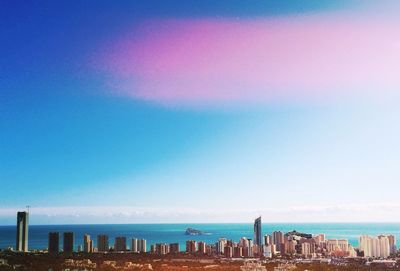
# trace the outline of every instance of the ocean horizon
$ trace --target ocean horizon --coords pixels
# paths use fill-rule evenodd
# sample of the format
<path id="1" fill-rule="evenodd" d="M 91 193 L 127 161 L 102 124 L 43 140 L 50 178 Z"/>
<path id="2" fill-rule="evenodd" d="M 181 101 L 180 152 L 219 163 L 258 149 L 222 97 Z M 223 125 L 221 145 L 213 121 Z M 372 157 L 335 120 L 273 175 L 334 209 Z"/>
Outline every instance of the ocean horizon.
<path id="1" fill-rule="evenodd" d="M 79 245 L 83 245 L 83 234 L 89 234 L 93 240 L 95 246 L 97 246 L 97 235 L 101 234 L 105 234 L 109 236 L 109 245 L 113 246 L 115 237 L 120 236 L 126 236 L 128 248 L 130 248 L 130 238 L 147 239 L 147 249 L 149 250 L 151 244 L 160 243 L 179 243 L 181 251 L 185 249 L 185 242 L 188 240 L 205 241 L 207 243 L 215 243 L 219 238 L 223 237 L 237 241 L 242 237 L 253 238 L 253 223 L 153 223 L 149 224 L 143 223 L 136 223 L 134 224 L 85 224 L 29 225 L 29 250 L 48 248 L 48 233 L 53 231 L 60 232 L 60 246 L 62 246 L 62 233 L 69 231 L 74 232 L 75 240 L 75 251 Z M 262 223 L 262 229 L 263 235 L 270 234 L 274 231 L 281 231 L 286 232 L 294 230 L 301 232 L 313 234 L 325 234 L 327 239 L 347 239 L 352 246 L 357 247 L 359 238 L 362 235 L 376 236 L 382 234 L 391 234 L 395 236 L 399 246 L 400 230 L 400 223 L 391 222 L 383 223 L 369 223 L 365 222 L 353 223 L 340 223 L 336 222 L 326 223 Z M 15 247 L 16 233 L 16 225 L 4 225 L 0 227 L 0 249 L 4 249 L 10 247 Z M 185 235 L 185 230 L 190 227 L 197 229 L 207 233 L 202 235 Z"/>

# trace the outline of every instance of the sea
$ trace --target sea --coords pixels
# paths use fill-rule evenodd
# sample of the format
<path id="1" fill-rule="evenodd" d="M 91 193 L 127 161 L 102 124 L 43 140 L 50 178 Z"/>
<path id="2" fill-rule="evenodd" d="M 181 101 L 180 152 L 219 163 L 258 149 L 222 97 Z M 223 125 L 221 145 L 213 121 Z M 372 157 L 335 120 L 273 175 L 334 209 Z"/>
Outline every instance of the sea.
<path id="1" fill-rule="evenodd" d="M 106 224 L 84 225 L 29 225 L 29 249 L 46 249 L 48 246 L 48 233 L 53 231 L 60 232 L 60 245 L 62 245 L 62 233 L 73 231 L 75 238 L 75 250 L 78 246 L 83 244 L 83 238 L 84 234 L 89 234 L 93 240 L 95 247 L 98 234 L 105 234 L 109 236 L 109 242 L 112 247 L 115 237 L 119 236 L 123 236 L 127 237 L 127 245 L 130 246 L 130 238 L 147 239 L 147 249 L 149 250 L 151 244 L 160 243 L 179 243 L 181 251 L 185 249 L 185 242 L 188 240 L 205 241 L 207 243 L 215 243 L 219 238 L 223 237 L 237 241 L 242 237 L 253 238 L 253 224 L 247 224 L 232 223 L 228 224 Z M 400 223 L 293 223 L 263 223 L 262 228 L 263 234 L 270 234 L 274 231 L 281 231 L 286 232 L 294 230 L 305 233 L 316 234 L 325 234 L 326 238 L 347 239 L 351 245 L 357 247 L 359 238 L 362 235 L 376 236 L 382 234 L 392 234 L 396 236 L 398 247 L 400 236 Z M 0 226 L 0 248 L 3 249 L 10 247 L 15 247 L 16 237 L 16 226 Z M 202 235 L 185 235 L 185 230 L 190 227 L 206 233 Z"/>

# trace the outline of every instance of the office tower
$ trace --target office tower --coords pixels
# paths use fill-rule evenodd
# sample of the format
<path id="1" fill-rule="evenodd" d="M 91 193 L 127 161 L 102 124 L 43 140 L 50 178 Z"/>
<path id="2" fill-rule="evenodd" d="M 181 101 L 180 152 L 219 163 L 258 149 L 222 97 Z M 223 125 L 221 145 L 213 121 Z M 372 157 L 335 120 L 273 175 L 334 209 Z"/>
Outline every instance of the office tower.
<path id="1" fill-rule="evenodd" d="M 114 250 L 117 251 L 126 251 L 126 237 L 125 237 L 120 236 L 115 238 Z"/>
<path id="2" fill-rule="evenodd" d="M 59 252 L 59 232 L 51 232 L 49 233 L 48 246 L 48 252 L 51 254 L 58 254 Z"/>
<path id="3" fill-rule="evenodd" d="M 196 253 L 197 243 L 197 242 L 193 240 L 190 240 L 186 241 L 186 252 L 192 254 Z"/>
<path id="4" fill-rule="evenodd" d="M 85 234 L 84 237 L 83 243 L 84 242 L 83 246 L 83 250 L 85 253 L 89 253 L 92 252 L 93 248 L 92 250 L 92 241 L 90 237 L 90 235 Z"/>
<path id="5" fill-rule="evenodd" d="M 69 254 L 73 253 L 74 249 L 74 233 L 72 232 L 64 232 L 63 237 L 64 235 L 63 244 L 63 252 Z"/>
<path id="6" fill-rule="evenodd" d="M 255 218 L 254 225 L 254 244 L 261 248 L 263 243 L 262 236 L 262 227 L 261 216 L 256 219 Z"/>
<path id="7" fill-rule="evenodd" d="M 138 253 L 139 252 L 138 247 L 138 239 L 136 238 L 132 238 L 131 243 L 131 251 L 135 253 Z"/>
<path id="8" fill-rule="evenodd" d="M 284 234 L 280 231 L 274 231 L 272 236 L 273 240 L 272 240 L 274 245 L 275 243 L 276 249 L 277 251 L 281 251 L 282 250 L 281 247 L 284 243 Z"/>
<path id="9" fill-rule="evenodd" d="M 200 254 L 204 254 L 202 255 L 206 254 L 206 243 L 202 241 L 201 240 L 198 244 L 198 253 Z"/>
<path id="10" fill-rule="evenodd" d="M 22 212 L 18 212 L 17 215 L 17 227 L 16 246 L 16 250 L 19 251 L 27 252 L 28 250 L 28 241 L 29 221 L 29 213 L 24 211 Z"/>
<path id="11" fill-rule="evenodd" d="M 169 245 L 170 249 L 170 253 L 172 254 L 176 254 L 180 252 L 180 247 L 179 243 L 173 243 Z"/>
<path id="12" fill-rule="evenodd" d="M 109 243 L 108 236 L 106 235 L 98 235 L 97 238 L 97 244 L 98 252 L 105 252 L 109 251 Z"/>

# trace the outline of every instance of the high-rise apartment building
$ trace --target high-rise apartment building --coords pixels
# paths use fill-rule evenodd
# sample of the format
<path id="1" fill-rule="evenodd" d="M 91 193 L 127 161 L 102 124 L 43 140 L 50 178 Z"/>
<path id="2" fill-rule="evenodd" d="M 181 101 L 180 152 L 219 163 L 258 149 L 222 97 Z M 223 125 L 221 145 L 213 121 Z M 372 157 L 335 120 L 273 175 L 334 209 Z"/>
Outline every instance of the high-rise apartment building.
<path id="1" fill-rule="evenodd" d="M 272 244 L 272 236 L 270 235 L 265 235 L 264 238 L 264 244 L 267 246 Z"/>
<path id="2" fill-rule="evenodd" d="M 224 248 L 227 244 L 227 239 L 225 238 L 219 238 L 219 239 L 216 245 L 217 245 L 217 252 L 220 254 L 224 254 Z"/>
<path id="3" fill-rule="evenodd" d="M 99 252 L 105 252 L 109 251 L 109 243 L 108 236 L 106 235 L 98 235 L 97 238 L 97 247 Z"/>
<path id="4" fill-rule="evenodd" d="M 233 247 L 231 246 L 225 246 L 224 251 L 224 256 L 227 258 L 232 258 L 233 256 Z"/>
<path id="5" fill-rule="evenodd" d="M 92 241 L 90 237 L 90 235 L 86 234 L 84 235 L 83 246 L 83 250 L 85 253 L 89 253 L 93 252 L 93 245 Z"/>
<path id="6" fill-rule="evenodd" d="M 301 244 L 301 252 L 303 256 L 308 257 L 311 255 L 311 244 L 307 242 L 305 242 Z"/>
<path id="7" fill-rule="evenodd" d="M 170 249 L 169 249 L 171 254 L 176 254 L 180 252 L 180 247 L 179 243 L 172 243 L 169 245 Z"/>
<path id="8" fill-rule="evenodd" d="M 196 253 L 197 247 L 197 242 L 193 240 L 190 240 L 186 241 L 186 252 L 192 254 Z"/>
<path id="9" fill-rule="evenodd" d="M 119 252 L 122 251 L 126 251 L 127 247 L 126 246 L 126 237 L 120 236 L 115 238 L 114 250 Z"/>
<path id="10" fill-rule="evenodd" d="M 169 245 L 165 243 L 157 243 L 155 246 L 155 250 L 154 252 L 158 255 L 164 255 L 169 253 Z"/>
<path id="11" fill-rule="evenodd" d="M 393 235 L 389 235 L 386 237 L 388 237 L 390 248 L 390 254 L 395 254 L 397 250 L 396 243 L 396 237 Z"/>
<path id="12" fill-rule="evenodd" d="M 282 246 L 284 243 L 284 234 L 280 231 L 274 231 L 272 235 L 273 243 L 274 244 L 275 244 L 277 252 L 278 251 L 282 251 Z"/>
<path id="13" fill-rule="evenodd" d="M 206 254 L 206 243 L 202 241 L 201 241 L 199 242 L 198 243 L 198 253 L 203 255 Z"/>
<path id="14" fill-rule="evenodd" d="M 18 212 L 17 215 L 17 225 L 16 246 L 16 250 L 19 251 L 27 252 L 28 250 L 28 242 L 29 222 L 29 213 L 24 211 L 22 212 Z"/>
<path id="15" fill-rule="evenodd" d="M 48 248 L 48 252 L 51 254 L 58 254 L 59 252 L 59 232 L 51 232 L 49 233 Z"/>
<path id="16" fill-rule="evenodd" d="M 138 247 L 138 239 L 136 238 L 132 238 L 131 243 L 131 251 L 135 253 L 138 253 L 139 252 Z"/>
<path id="17" fill-rule="evenodd" d="M 64 232 L 63 237 L 63 252 L 69 254 L 73 253 L 74 249 L 74 233 L 72 232 Z"/>
<path id="18" fill-rule="evenodd" d="M 239 246 L 235 247 L 234 248 L 234 257 L 239 258 L 243 257 L 243 248 Z"/>
<path id="19" fill-rule="evenodd" d="M 392 237 L 381 235 L 377 237 L 371 237 L 366 235 L 360 237 L 359 244 L 360 250 L 363 251 L 365 257 L 386 258 L 390 256 L 391 252 L 391 242 L 390 240 Z"/>
<path id="20" fill-rule="evenodd" d="M 138 242 L 138 251 L 143 253 L 147 251 L 147 247 L 146 240 L 144 239 L 140 239 Z"/>

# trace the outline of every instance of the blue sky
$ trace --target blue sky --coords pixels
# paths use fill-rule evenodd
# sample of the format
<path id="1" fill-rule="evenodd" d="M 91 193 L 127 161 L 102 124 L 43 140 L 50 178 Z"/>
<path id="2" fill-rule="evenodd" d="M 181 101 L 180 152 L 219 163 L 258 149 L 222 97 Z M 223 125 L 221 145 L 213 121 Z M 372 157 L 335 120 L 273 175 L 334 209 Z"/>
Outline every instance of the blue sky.
<path id="1" fill-rule="evenodd" d="M 179 81 L 189 67 L 197 67 L 197 59 L 188 59 L 189 66 L 179 66 L 165 58 L 152 66 L 152 56 L 163 56 L 164 46 L 151 43 L 161 36 L 165 45 L 173 39 L 162 31 L 182 33 L 159 24 L 174 19 L 171 25 L 189 29 L 199 29 L 198 20 L 207 25 L 217 19 L 217 27 L 229 27 L 239 17 L 245 33 L 264 24 L 264 20 L 276 20 L 278 28 L 290 22 L 297 26 L 299 16 L 326 23 L 323 18 L 333 16 L 333 22 L 339 21 L 340 16 L 361 16 L 360 22 L 370 18 L 371 5 L 354 1 L 256 1 L 251 5 L 244 5 L 239 1 L 157 1 L 150 6 L 148 1 L 127 2 L 91 1 L 83 3 L 42 1 L 38 3 L 17 1 L 2 1 L 0 5 L 0 33 L 5 39 L 0 44 L 0 224 L 14 224 L 16 211 L 31 205 L 32 224 L 65 223 L 219 222 L 247 222 L 262 213 L 265 222 L 384 221 L 398 221 L 394 215 L 400 210 L 398 197 L 400 139 L 398 81 L 387 72 L 365 80 L 332 77 L 341 84 L 331 84 L 331 76 L 324 81 L 311 75 L 306 81 L 296 79 L 295 73 L 287 72 L 287 81 L 299 84 L 298 89 L 271 80 L 271 89 L 253 73 L 242 78 L 245 86 L 216 93 L 214 83 L 220 88 L 219 80 L 201 87 L 205 94 L 196 92 L 198 78 L 191 78 L 185 93 L 168 86 L 184 82 Z M 389 33 L 381 38 L 379 45 L 385 46 L 400 45 L 399 39 Z M 126 67 L 121 58 L 132 56 L 144 62 L 143 66 Z M 164 80 L 164 64 L 175 72 L 174 82 Z M 393 2 L 388 1 L 376 8 L 384 15 L 389 14 Z M 165 89 L 140 88 L 149 83 L 145 80 L 161 82 Z M 141 45 L 149 59 L 138 58 L 134 50 Z M 374 62 L 382 56 L 367 48 L 366 52 Z M 155 34 L 138 26 L 154 23 Z M 192 48 L 172 52 L 178 57 L 191 52 Z M 203 38 L 207 46 L 214 46 L 213 35 Z M 269 93 L 252 92 L 247 82 Z M 396 60 L 399 56 L 389 51 L 383 57 Z M 221 76 L 230 81 L 232 74 L 220 70 Z M 130 81 L 119 90 L 118 81 Z M 291 60 L 281 59 L 283 69 Z M 378 25 L 387 22 L 373 16 Z M 334 48 L 328 48 L 322 53 L 329 55 Z M 337 26 L 339 35 L 347 35 Z M 132 47 L 118 46 L 134 42 Z M 372 68 L 361 75 L 373 73 Z"/>

